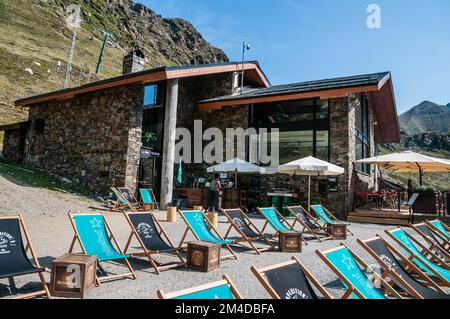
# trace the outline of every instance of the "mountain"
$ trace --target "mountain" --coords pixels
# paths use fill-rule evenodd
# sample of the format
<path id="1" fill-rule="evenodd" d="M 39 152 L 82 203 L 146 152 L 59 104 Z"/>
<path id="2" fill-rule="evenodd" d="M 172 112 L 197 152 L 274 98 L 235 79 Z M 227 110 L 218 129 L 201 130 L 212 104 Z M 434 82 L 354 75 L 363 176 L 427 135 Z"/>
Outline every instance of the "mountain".
<path id="1" fill-rule="evenodd" d="M 424 101 L 399 117 L 400 121 L 401 129 L 408 134 L 414 134 L 426 132 L 450 132 L 450 103 L 446 105 L 441 105 L 428 101 Z"/>
<path id="2" fill-rule="evenodd" d="M 162 17 L 143 5 L 134 3 L 130 0 L 0 0 L 0 125 L 26 119 L 27 111 L 13 106 L 13 101 L 19 98 L 63 88 L 63 72 L 69 46 L 71 42 L 73 32 L 68 28 L 66 10 L 70 4 L 79 4 L 82 9 L 82 22 L 77 34 L 77 39 L 74 55 L 74 62 L 71 82 L 73 86 L 122 74 L 122 58 L 132 46 L 139 45 L 146 55 L 147 61 L 146 68 L 178 65 L 226 62 L 228 58 L 223 51 L 210 45 L 190 23 L 181 19 L 167 19 Z M 114 34 L 111 45 L 107 47 L 99 75 L 94 74 L 103 39 L 100 28 Z M 58 61 L 62 61 L 62 67 L 58 67 Z"/>

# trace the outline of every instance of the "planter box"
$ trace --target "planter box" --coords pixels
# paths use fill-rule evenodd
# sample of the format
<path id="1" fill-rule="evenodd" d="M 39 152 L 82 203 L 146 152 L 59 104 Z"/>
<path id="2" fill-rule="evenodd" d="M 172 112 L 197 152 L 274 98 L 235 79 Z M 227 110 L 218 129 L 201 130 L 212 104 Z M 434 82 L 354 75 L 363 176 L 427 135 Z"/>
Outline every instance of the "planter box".
<path id="1" fill-rule="evenodd" d="M 423 214 L 436 215 L 437 213 L 437 206 L 436 195 L 426 194 L 419 194 L 419 196 L 416 201 L 413 207 L 413 210 L 414 214 Z"/>

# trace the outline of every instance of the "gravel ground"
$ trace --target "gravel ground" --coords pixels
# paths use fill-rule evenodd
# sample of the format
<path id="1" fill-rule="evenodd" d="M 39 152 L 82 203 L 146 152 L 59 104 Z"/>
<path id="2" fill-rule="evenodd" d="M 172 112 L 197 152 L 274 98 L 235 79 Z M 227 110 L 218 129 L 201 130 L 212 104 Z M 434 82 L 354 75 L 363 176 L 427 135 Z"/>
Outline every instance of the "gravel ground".
<path id="1" fill-rule="evenodd" d="M 132 260 L 132 265 L 136 271 L 137 280 L 125 279 L 103 284 L 93 290 L 89 297 L 93 299 L 141 299 L 156 298 L 157 288 L 169 292 L 196 286 L 221 279 L 223 274 L 229 275 L 244 297 L 255 299 L 270 297 L 250 271 L 250 266 L 262 267 L 290 260 L 291 256 L 298 257 L 334 297 L 341 297 L 344 290 L 338 279 L 316 254 L 316 249 L 325 250 L 338 246 L 340 241 L 319 242 L 311 239 L 300 254 L 273 252 L 264 252 L 260 257 L 251 250 L 237 246 L 238 260 L 228 260 L 222 261 L 220 269 L 209 273 L 204 273 L 183 269 L 176 269 L 163 272 L 159 275 L 155 275 L 147 262 L 137 259 Z M 75 196 L 19 185 L 0 177 L 0 215 L 13 215 L 19 213 L 23 215 L 29 229 L 35 249 L 43 266 L 50 267 L 51 261 L 67 252 L 73 235 L 67 212 L 92 212 L 101 209 L 97 203 L 84 200 Z M 370 265 L 374 262 L 360 247 L 356 242 L 357 238 L 366 239 L 385 232 L 386 227 L 377 225 L 352 223 L 350 229 L 355 235 L 348 238 L 346 243 Z M 119 243 L 123 249 L 130 231 L 128 224 L 121 213 L 107 213 L 107 217 Z M 180 219 L 175 223 L 165 223 L 165 212 L 160 212 L 156 214 L 175 245 L 180 241 L 185 225 Z M 36 286 L 36 276 L 24 276 L 15 279 L 19 291 L 24 292 Z M 123 265 L 103 264 L 106 270 L 116 273 L 124 272 L 127 270 Z M 4 297 L 8 292 L 8 280 L 0 280 L 0 297 Z M 219 226 L 219 233 L 224 234 L 229 226 L 221 216 Z M 176 261 L 172 256 L 162 256 L 156 261 Z M 255 224 L 260 228 L 263 224 L 262 219 L 254 218 Z M 50 276 L 46 273 L 46 279 L 50 281 Z M 190 234 L 188 240 L 194 239 Z M 227 253 L 226 249 L 221 252 Z M 31 285 L 26 283 L 32 281 Z"/>

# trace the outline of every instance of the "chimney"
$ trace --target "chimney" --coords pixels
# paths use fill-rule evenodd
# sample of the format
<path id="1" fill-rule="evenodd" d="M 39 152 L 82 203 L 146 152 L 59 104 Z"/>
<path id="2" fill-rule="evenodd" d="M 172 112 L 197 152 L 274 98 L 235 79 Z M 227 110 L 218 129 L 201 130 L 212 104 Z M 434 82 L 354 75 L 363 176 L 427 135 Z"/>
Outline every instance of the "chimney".
<path id="1" fill-rule="evenodd" d="M 123 62 L 123 75 L 131 73 L 143 71 L 144 70 L 145 60 L 145 56 L 141 49 L 137 48 L 135 48 L 128 54 L 124 57 Z"/>

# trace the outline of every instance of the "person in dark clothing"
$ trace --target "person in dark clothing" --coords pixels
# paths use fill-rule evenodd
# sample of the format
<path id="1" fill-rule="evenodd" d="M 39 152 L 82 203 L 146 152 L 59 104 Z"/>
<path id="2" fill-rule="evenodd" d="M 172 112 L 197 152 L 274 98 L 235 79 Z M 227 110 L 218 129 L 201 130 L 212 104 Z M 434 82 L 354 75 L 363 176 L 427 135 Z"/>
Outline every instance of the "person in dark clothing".
<path id="1" fill-rule="evenodd" d="M 210 211 L 214 211 L 214 212 L 219 210 L 219 199 L 221 188 L 220 176 L 216 172 L 214 180 L 211 181 L 209 190 L 210 190 L 209 200 L 208 209 Z"/>
<path id="2" fill-rule="evenodd" d="M 411 197 L 413 193 L 414 186 L 413 184 L 413 180 L 411 179 L 409 179 L 407 184 L 407 188 L 408 202 Z"/>

